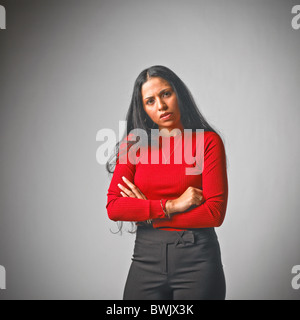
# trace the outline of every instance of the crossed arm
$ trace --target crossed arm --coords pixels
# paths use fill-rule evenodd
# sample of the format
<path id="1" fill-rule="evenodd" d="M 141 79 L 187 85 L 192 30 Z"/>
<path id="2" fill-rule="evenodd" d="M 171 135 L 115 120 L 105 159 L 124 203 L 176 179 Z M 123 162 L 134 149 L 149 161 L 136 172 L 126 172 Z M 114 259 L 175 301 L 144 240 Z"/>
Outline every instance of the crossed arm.
<path id="1" fill-rule="evenodd" d="M 123 165 L 117 164 L 113 178 L 108 193 L 108 202 L 106 207 L 110 218 L 116 221 L 141 221 L 152 220 L 154 228 L 161 228 L 165 227 L 174 228 L 192 228 L 217 227 L 221 225 L 224 219 L 227 205 L 228 193 L 228 187 L 225 152 L 222 140 L 216 133 L 209 133 L 205 140 L 204 151 L 204 168 L 202 174 L 202 190 L 195 188 L 189 188 L 178 199 L 171 199 L 166 202 L 166 208 L 168 212 L 173 213 L 171 219 L 167 219 L 161 207 L 160 200 L 150 200 L 130 181 L 134 181 L 135 168 L 132 164 Z M 191 205 L 191 198 L 194 198 L 196 207 L 188 209 Z M 123 175 L 126 178 L 122 179 Z"/>

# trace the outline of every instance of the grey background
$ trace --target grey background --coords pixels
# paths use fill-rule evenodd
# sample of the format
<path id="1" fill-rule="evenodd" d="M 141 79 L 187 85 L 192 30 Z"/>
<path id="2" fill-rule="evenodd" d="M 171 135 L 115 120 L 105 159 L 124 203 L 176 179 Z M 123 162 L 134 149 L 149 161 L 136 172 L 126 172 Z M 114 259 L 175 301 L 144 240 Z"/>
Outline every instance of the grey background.
<path id="1" fill-rule="evenodd" d="M 100 143 L 96 141 L 96 133 L 103 128 L 111 128 L 118 134 L 119 120 L 124 120 L 129 105 L 134 80 L 143 69 L 155 64 L 165 65 L 175 71 L 189 87 L 206 119 L 222 132 L 228 158 L 229 199 L 226 220 L 217 231 L 220 241 L 227 282 L 227 299 L 300 299 L 300 292 L 291 288 L 291 268 L 300 262 L 299 167 L 299 137 L 300 31 L 291 28 L 291 9 L 298 1 L 205 0 L 167 1 L 110 0 L 18 1 L 0 1 L 7 11 L 7 30 L 0 30 L 0 98 L 1 104 L 0 127 L 0 211 L 0 265 L 5 266 L 7 275 L 7 290 L 0 290 L 0 299 L 121 299 L 133 248 L 134 236 L 125 232 L 122 237 L 109 232 L 117 229 L 115 223 L 108 219 L 105 207 L 107 191 L 110 181 L 104 166 L 98 165 L 95 154 Z"/>

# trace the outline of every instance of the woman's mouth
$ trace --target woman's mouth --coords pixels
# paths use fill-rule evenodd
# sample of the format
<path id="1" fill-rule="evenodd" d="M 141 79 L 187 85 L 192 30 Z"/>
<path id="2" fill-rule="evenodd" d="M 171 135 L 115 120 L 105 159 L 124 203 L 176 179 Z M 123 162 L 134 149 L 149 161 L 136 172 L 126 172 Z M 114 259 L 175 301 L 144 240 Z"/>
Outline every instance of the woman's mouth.
<path id="1" fill-rule="evenodd" d="M 164 116 L 159 119 L 163 120 L 168 120 L 172 115 L 172 113 L 169 113 Z"/>

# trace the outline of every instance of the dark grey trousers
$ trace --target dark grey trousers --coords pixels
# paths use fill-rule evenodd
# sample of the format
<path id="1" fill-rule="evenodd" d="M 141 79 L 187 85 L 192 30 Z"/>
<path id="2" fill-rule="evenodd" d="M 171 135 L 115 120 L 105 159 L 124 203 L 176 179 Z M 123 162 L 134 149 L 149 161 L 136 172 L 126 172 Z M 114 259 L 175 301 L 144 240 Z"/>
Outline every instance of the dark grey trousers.
<path id="1" fill-rule="evenodd" d="M 219 243 L 214 228 L 189 229 L 188 231 L 168 231 L 155 229 L 151 227 L 138 227 L 132 261 L 124 291 L 123 300 L 225 300 L 226 286 L 222 263 Z"/>

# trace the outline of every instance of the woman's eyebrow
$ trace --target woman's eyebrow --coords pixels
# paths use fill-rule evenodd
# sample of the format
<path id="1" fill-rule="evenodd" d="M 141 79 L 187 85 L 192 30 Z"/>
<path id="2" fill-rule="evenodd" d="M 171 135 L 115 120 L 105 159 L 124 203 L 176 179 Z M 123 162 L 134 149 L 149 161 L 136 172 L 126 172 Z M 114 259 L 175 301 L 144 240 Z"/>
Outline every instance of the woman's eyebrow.
<path id="1" fill-rule="evenodd" d="M 159 94 L 163 93 L 164 91 L 172 89 L 170 88 L 172 87 L 167 87 L 169 88 L 166 88 L 160 91 Z M 151 96 L 144 99 L 145 100 L 151 98 L 153 98 L 153 96 Z"/>

